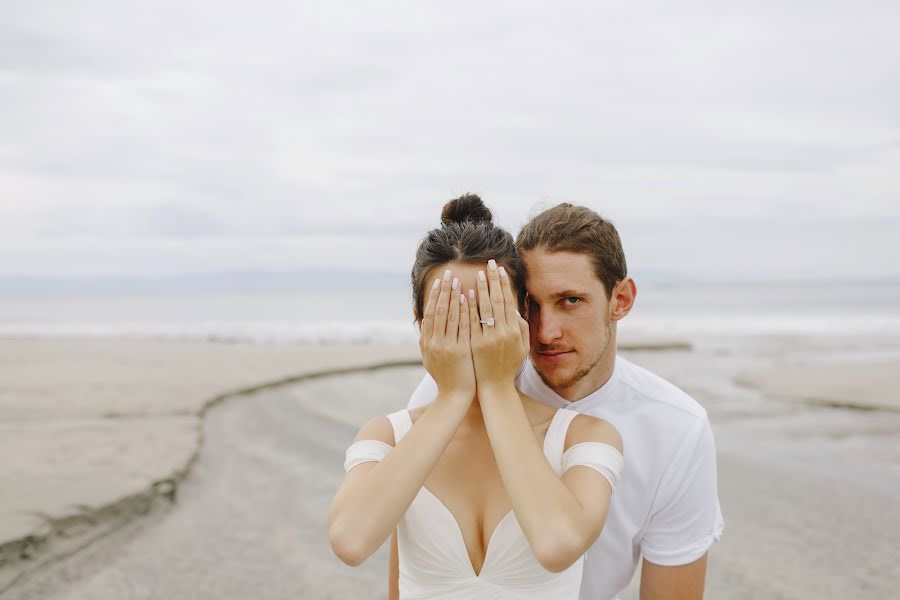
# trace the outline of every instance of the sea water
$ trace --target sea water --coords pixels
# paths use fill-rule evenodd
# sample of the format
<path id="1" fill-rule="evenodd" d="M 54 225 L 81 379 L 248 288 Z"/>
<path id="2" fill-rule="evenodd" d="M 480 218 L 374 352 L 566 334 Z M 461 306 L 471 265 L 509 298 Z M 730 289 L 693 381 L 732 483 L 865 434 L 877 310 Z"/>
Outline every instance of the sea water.
<path id="1" fill-rule="evenodd" d="M 367 290 L 176 293 L 84 295 L 52 295 L 0 298 L 0 337 L 74 337 L 196 339 L 239 342 L 319 344 L 344 342 L 393 343 L 417 340 L 409 289 L 372 289 Z M 620 325 L 623 334 L 680 338 L 714 335 L 743 336 L 766 335 L 847 335 L 900 337 L 900 282 L 858 283 L 689 283 L 640 285 L 634 310 Z"/>

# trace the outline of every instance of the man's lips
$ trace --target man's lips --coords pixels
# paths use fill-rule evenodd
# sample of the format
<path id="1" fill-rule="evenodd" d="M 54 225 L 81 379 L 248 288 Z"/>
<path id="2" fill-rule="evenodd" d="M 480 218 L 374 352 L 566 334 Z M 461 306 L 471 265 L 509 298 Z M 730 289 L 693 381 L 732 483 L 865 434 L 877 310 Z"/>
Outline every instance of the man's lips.
<path id="1" fill-rule="evenodd" d="M 544 351 L 540 350 L 538 352 L 539 357 L 543 360 L 550 361 L 555 361 L 560 360 L 568 356 L 574 352 L 573 350 L 548 350 Z"/>

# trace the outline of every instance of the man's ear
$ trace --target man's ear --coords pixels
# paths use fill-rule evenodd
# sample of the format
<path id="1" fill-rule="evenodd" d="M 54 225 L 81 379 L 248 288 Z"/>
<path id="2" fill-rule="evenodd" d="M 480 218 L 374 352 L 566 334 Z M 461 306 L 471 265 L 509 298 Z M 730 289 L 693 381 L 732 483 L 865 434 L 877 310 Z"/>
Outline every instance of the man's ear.
<path id="1" fill-rule="evenodd" d="M 610 301 L 611 314 L 610 316 L 611 320 L 616 321 L 620 320 L 626 317 L 634 306 L 637 292 L 634 280 L 629 276 L 614 285 L 612 297 Z"/>

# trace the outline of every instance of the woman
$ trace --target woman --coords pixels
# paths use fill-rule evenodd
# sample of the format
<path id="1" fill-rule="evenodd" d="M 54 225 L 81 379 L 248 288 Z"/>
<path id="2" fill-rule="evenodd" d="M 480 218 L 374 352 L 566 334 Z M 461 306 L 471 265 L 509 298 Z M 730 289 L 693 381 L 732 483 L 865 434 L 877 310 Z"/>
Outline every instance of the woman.
<path id="1" fill-rule="evenodd" d="M 524 275 L 510 234 L 492 224 L 491 214 L 478 197 L 469 194 L 445 205 L 441 228 L 431 231 L 421 243 L 413 270 L 413 290 L 424 366 L 438 385 L 437 399 L 426 407 L 377 418 L 364 425 L 347 452 L 346 475 L 329 512 L 329 537 L 334 552 L 349 565 L 362 564 L 396 529 L 399 560 L 399 596 L 402 600 L 424 598 L 557 598 L 578 598 L 584 554 L 600 533 L 622 464 L 622 441 L 613 425 L 593 417 L 547 406 L 519 393 L 513 382 L 528 352 L 528 327 L 517 310 Z"/>

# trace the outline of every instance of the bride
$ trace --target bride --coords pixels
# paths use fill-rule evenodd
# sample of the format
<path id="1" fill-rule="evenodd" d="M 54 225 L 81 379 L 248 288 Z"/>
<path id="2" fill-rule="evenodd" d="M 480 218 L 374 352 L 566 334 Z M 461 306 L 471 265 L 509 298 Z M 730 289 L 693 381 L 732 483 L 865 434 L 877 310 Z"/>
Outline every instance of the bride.
<path id="1" fill-rule="evenodd" d="M 335 554 L 348 565 L 360 565 L 395 532 L 399 564 L 393 563 L 400 599 L 435 599 L 578 598 L 584 554 L 600 534 L 622 465 L 622 441 L 616 429 L 606 421 L 565 409 L 555 409 L 521 394 L 513 383 L 529 351 L 528 324 L 518 313 L 525 277 L 510 234 L 493 224 L 491 213 L 476 195 L 466 195 L 444 206 L 441 227 L 430 231 L 420 244 L 412 274 L 415 314 L 421 330 L 420 347 L 424 365 L 439 387 L 433 403 L 411 411 L 403 410 L 366 422 L 347 451 L 345 479 L 333 500 L 328 517 L 328 535 Z"/>

